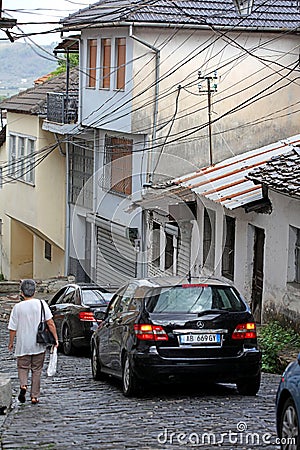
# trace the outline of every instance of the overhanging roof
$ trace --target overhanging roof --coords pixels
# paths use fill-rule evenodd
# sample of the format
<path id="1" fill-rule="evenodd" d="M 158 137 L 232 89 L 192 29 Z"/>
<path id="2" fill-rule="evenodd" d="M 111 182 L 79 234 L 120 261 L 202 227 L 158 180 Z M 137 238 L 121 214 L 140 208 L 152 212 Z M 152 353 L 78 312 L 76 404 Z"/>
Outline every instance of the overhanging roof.
<path id="1" fill-rule="evenodd" d="M 255 168 L 263 166 L 273 158 L 291 151 L 296 146 L 300 146 L 300 134 L 290 138 L 241 154 L 223 161 L 215 165 L 204 168 L 190 174 L 174 179 L 173 183 L 181 187 L 187 188 L 197 194 L 215 202 L 231 210 L 256 201 L 263 199 L 262 184 L 254 184 L 254 182 L 246 178 L 249 172 Z"/>
<path id="2" fill-rule="evenodd" d="M 11 219 L 15 221 L 24 227 L 34 235 L 38 237 L 42 240 L 44 240 L 48 242 L 57 247 L 63 251 L 65 250 L 63 246 L 57 242 L 52 239 L 40 230 L 33 226 L 7 213 L 5 214 Z"/>
<path id="3" fill-rule="evenodd" d="M 299 26 L 299 12 L 296 1 L 284 0 L 278 2 L 262 0 L 255 0 L 251 15 L 242 18 L 238 13 L 232 0 L 217 0 L 177 1 L 167 2 L 163 0 L 152 0 L 145 2 L 138 0 L 101 0 L 64 18 L 60 22 L 66 30 L 78 30 L 93 27 L 99 27 L 109 24 L 113 26 L 129 23 L 151 25 L 151 24 L 173 26 L 171 25 L 218 27 L 229 27 L 233 29 L 246 27 L 253 29 L 269 30 L 296 31 Z"/>

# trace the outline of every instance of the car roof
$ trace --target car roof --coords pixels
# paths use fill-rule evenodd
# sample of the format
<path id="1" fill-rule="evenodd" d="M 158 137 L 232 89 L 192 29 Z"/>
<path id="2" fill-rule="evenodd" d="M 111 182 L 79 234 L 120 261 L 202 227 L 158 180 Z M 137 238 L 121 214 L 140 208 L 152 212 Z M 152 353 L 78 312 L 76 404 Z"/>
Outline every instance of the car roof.
<path id="1" fill-rule="evenodd" d="M 88 289 L 107 289 L 107 286 L 101 286 L 94 283 L 83 283 L 80 282 L 76 283 L 69 283 L 62 287 L 65 288 L 72 287 L 76 289 L 80 288 L 81 289 L 83 290 Z"/>
<path id="2" fill-rule="evenodd" d="M 217 278 L 201 277 L 195 277 L 187 279 L 186 277 L 175 276 L 171 276 L 167 277 L 166 276 L 162 277 L 153 277 L 142 279 L 134 279 L 131 281 L 141 287 L 168 287 L 184 285 L 188 284 L 193 285 L 202 284 L 206 284 L 210 286 L 232 286 L 232 284 L 223 280 Z"/>

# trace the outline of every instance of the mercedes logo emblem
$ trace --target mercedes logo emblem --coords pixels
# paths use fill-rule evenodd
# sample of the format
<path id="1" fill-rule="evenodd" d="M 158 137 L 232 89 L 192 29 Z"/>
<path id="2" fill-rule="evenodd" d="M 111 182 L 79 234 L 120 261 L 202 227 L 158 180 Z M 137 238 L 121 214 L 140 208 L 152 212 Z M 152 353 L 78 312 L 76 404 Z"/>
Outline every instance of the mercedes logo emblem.
<path id="1" fill-rule="evenodd" d="M 197 327 L 202 329 L 203 327 L 204 329 L 204 325 L 205 325 L 203 321 L 198 321 L 196 325 L 197 325 Z"/>

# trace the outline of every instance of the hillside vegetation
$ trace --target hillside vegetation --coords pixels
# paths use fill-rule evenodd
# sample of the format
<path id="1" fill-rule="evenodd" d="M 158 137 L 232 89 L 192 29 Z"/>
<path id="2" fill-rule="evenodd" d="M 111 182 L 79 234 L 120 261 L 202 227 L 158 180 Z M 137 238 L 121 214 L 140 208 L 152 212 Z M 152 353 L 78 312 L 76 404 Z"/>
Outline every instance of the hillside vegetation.
<path id="1" fill-rule="evenodd" d="M 30 44 L 14 42 L 15 43 L 8 43 L 0 43 L 0 87 L 1 91 L 15 91 L 33 86 L 33 81 L 37 78 L 53 71 L 57 67 L 57 63 L 52 52 L 54 46 L 46 46 L 42 47 L 49 53 L 44 52 L 35 46 Z"/>

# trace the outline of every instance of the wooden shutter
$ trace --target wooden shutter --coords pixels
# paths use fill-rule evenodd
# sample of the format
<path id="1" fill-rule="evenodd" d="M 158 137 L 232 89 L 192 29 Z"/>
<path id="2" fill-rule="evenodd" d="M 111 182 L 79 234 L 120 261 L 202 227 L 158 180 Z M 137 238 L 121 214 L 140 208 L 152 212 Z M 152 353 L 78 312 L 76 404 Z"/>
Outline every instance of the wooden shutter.
<path id="1" fill-rule="evenodd" d="M 111 187 L 113 191 L 128 195 L 132 194 L 132 140 L 121 138 L 113 137 L 111 141 L 112 145 L 111 162 Z"/>
<path id="2" fill-rule="evenodd" d="M 122 90 L 126 89 L 125 88 L 125 75 L 126 53 L 126 39 L 124 38 L 117 38 L 116 41 L 116 49 L 117 53 L 116 57 L 117 61 L 116 80 L 116 88 Z"/>
<path id="3" fill-rule="evenodd" d="M 89 39 L 88 42 L 88 87 L 96 88 L 96 72 L 97 52 L 97 40 L 95 39 Z"/>
<path id="4" fill-rule="evenodd" d="M 109 39 L 102 39 L 101 42 L 102 63 L 102 67 L 101 86 L 103 88 L 109 89 L 110 88 L 110 84 L 111 62 L 111 40 Z"/>

